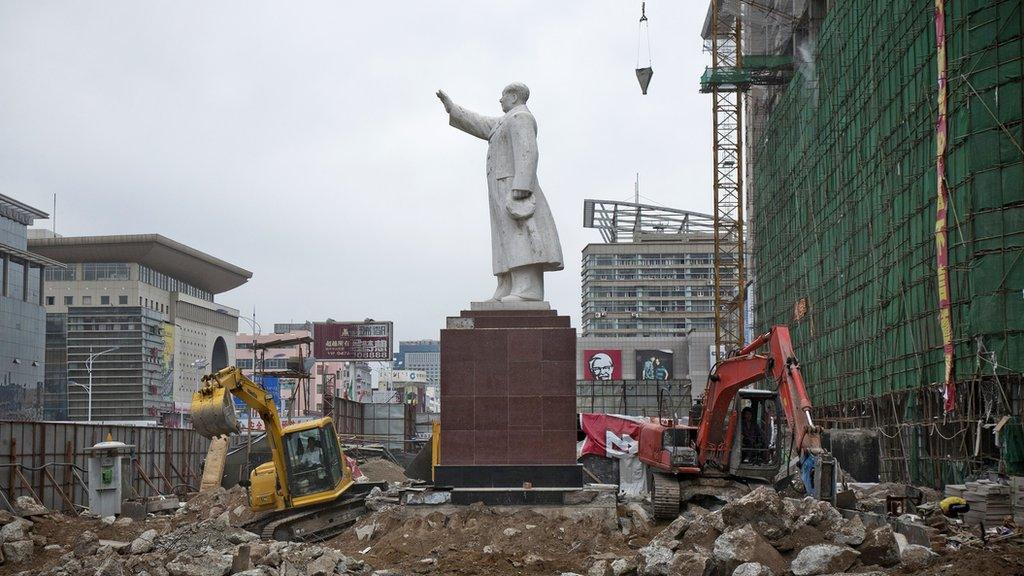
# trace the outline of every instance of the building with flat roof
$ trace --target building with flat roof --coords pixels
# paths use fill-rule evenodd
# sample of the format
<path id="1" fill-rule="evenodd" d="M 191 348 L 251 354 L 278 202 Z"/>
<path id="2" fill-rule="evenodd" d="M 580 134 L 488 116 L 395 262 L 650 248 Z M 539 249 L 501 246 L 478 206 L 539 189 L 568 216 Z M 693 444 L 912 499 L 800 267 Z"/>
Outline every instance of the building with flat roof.
<path id="1" fill-rule="evenodd" d="M 283 417 L 289 421 L 319 417 L 329 412 L 334 396 L 369 403 L 372 375 L 369 364 L 361 361 L 356 362 L 318 359 L 313 357 L 313 322 L 298 323 L 274 323 L 274 334 L 259 334 L 254 337 L 251 333 L 238 333 L 236 345 L 236 366 L 255 380 L 254 375 L 274 376 L 278 378 L 283 406 Z"/>
<path id="2" fill-rule="evenodd" d="M 27 227 L 37 219 L 47 219 L 49 214 L 0 193 L 0 261 L 3 265 L 0 280 L 0 383 L 0 419 L 38 420 L 43 418 L 45 346 L 45 314 L 42 297 L 44 277 L 43 270 L 47 267 L 59 268 L 60 264 L 48 258 L 27 251 Z"/>
<path id="3" fill-rule="evenodd" d="M 670 208 L 620 201 L 586 200 L 584 204 L 584 227 L 599 229 L 604 242 L 588 244 L 583 250 L 582 271 L 582 338 L 669 339 L 686 339 L 689 373 L 695 395 L 702 392 L 713 361 L 714 339 L 714 261 L 713 216 Z M 736 276 L 734 268 L 733 273 L 725 276 L 729 296 L 736 294 Z"/>
<path id="4" fill-rule="evenodd" d="M 187 421 L 192 393 L 197 389 L 201 375 L 233 363 L 239 311 L 216 302 L 214 296 L 242 285 L 253 275 L 249 271 L 157 234 L 109 236 L 57 237 L 40 232 L 27 241 L 30 252 L 65 263 L 67 267 L 47 267 L 42 297 L 47 315 L 47 356 L 53 362 L 48 370 L 46 408 L 48 416 L 55 419 L 85 420 L 90 414 L 88 383 L 92 379 L 92 420 L 150 420 L 177 426 Z"/>

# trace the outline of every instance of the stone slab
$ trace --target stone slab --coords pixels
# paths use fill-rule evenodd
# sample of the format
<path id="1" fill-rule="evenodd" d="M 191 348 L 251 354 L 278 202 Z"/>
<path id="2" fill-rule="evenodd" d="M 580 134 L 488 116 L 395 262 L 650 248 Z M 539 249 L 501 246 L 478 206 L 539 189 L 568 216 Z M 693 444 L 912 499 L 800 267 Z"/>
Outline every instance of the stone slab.
<path id="1" fill-rule="evenodd" d="M 575 457 L 576 431 L 575 331 L 566 316 L 558 316 L 556 311 L 506 310 L 502 311 L 465 311 L 453 319 L 467 321 L 441 331 L 441 378 L 445 383 L 441 390 L 440 465 L 488 467 L 577 466 Z M 450 485 L 458 487 L 465 475 L 458 475 Z M 580 485 L 581 472 L 576 470 L 576 480 L 568 486 Z M 525 479 L 505 485 L 519 486 Z"/>
<path id="2" fill-rule="evenodd" d="M 470 307 L 470 311 L 504 311 L 533 310 L 551 310 L 550 302 L 544 301 L 529 301 L 511 302 L 485 301 L 483 302 L 471 302 Z"/>
<path id="3" fill-rule="evenodd" d="M 461 488 L 503 488 L 523 490 L 525 482 L 533 488 L 581 488 L 583 484 L 582 466 L 578 464 L 569 465 L 476 465 L 472 466 L 442 465 L 435 468 L 435 483 L 439 485 L 449 485 Z"/>

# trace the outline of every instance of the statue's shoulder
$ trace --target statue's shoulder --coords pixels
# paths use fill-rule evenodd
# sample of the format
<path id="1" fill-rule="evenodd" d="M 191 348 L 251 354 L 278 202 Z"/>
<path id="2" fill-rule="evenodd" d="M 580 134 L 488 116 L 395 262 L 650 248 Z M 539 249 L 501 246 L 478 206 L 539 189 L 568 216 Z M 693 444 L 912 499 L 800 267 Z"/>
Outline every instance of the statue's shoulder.
<path id="1" fill-rule="evenodd" d="M 519 106 L 510 111 L 509 116 L 512 118 L 528 118 L 532 119 L 533 115 L 531 111 L 525 106 Z"/>

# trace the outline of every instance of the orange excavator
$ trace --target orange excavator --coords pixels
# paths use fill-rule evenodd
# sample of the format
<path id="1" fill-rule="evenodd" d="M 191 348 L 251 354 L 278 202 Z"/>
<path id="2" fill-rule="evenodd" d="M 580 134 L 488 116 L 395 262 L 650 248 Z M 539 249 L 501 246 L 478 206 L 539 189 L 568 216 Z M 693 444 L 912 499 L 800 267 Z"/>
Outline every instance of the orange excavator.
<path id="1" fill-rule="evenodd" d="M 641 424 L 637 457 L 648 466 L 652 502 L 656 518 L 666 519 L 678 516 L 681 502 L 693 496 L 730 487 L 735 479 L 772 482 L 791 457 L 797 458 L 804 491 L 812 497 L 835 502 L 835 459 L 822 447 L 821 430 L 812 420 L 811 405 L 793 348 L 788 327 L 780 324 L 716 365 L 709 377 L 699 422 L 686 424 L 663 419 Z M 745 387 L 767 379 L 775 385 L 770 391 Z M 788 434 L 783 426 L 783 418 L 788 424 Z M 767 345 L 767 354 L 758 351 Z"/>

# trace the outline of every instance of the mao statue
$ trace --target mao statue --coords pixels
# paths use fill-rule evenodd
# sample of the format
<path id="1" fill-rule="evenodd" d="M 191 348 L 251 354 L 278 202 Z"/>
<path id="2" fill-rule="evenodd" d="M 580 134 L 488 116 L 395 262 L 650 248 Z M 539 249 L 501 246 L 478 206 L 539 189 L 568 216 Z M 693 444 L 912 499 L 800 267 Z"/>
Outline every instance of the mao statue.
<path id="1" fill-rule="evenodd" d="M 554 220 L 537 178 L 538 153 L 536 120 L 526 105 L 530 91 L 523 83 L 513 83 L 504 88 L 499 100 L 504 116 L 485 116 L 456 105 L 444 91 L 438 91 L 437 95 L 449 115 L 450 125 L 469 134 L 488 141 L 486 168 L 490 218 L 493 273 L 497 281 L 497 289 L 490 300 L 504 302 L 542 301 L 544 297 L 544 272 L 563 269 L 563 256 Z"/>

